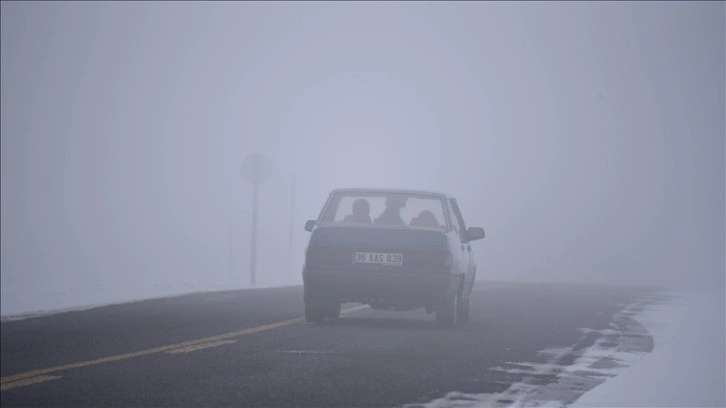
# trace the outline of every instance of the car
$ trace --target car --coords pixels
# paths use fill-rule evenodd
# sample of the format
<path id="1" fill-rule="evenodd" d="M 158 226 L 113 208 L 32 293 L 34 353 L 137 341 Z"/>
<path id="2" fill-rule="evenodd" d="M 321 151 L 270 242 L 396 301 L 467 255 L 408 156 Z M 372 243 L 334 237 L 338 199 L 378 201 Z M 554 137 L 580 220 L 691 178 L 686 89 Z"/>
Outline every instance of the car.
<path id="1" fill-rule="evenodd" d="M 448 327 L 469 322 L 469 303 L 476 275 L 476 265 L 471 246 L 472 241 L 484 238 L 484 229 L 479 227 L 467 227 L 455 198 L 445 194 L 425 191 L 359 188 L 355 189 L 335 189 L 329 195 L 318 218 L 306 221 L 305 230 L 311 232 L 302 270 L 306 321 L 319 323 L 340 317 L 341 303 L 362 303 L 378 310 L 411 310 L 423 308 L 429 313 L 435 313 L 436 320 L 440 325 Z"/>

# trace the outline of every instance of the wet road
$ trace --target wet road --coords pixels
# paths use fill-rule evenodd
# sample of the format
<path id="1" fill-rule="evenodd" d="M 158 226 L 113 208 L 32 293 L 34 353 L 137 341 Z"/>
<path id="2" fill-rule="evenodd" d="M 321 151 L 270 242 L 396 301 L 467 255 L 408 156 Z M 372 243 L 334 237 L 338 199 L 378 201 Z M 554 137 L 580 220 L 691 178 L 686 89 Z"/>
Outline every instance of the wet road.
<path id="1" fill-rule="evenodd" d="M 528 384 L 527 392 L 561 382 L 558 370 L 505 370 L 501 367 L 533 366 L 554 362 L 542 350 L 565 350 L 558 354 L 554 366 L 568 366 L 605 335 L 611 338 L 612 347 L 633 336 L 633 323 L 622 310 L 653 294 L 644 288 L 543 284 L 478 283 L 472 296 L 470 325 L 447 329 L 436 326 L 434 316 L 421 311 L 405 312 L 376 311 L 353 304 L 345 305 L 342 318 L 321 325 L 303 322 L 302 286 L 206 293 L 102 307 L 2 323 L 0 348 L 2 383 L 1 406 L 128 407 L 239 406 L 283 407 L 370 407 L 420 404 L 441 398 L 453 391 L 469 394 L 514 394 L 512 384 Z M 570 402 L 598 382 L 583 382 L 568 386 L 570 395 L 559 398 Z M 652 350 L 652 338 L 635 328 L 641 351 Z M 499 398 L 494 405 L 508 406 L 513 399 Z"/>

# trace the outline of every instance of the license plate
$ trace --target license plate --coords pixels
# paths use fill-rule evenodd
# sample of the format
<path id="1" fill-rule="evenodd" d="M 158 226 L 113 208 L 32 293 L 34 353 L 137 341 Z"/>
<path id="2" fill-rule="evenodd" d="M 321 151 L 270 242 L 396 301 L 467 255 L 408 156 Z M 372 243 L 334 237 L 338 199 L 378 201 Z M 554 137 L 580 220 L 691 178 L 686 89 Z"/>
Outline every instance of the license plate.
<path id="1" fill-rule="evenodd" d="M 353 263 L 358 264 L 371 264 L 388 265 L 401 266 L 403 256 L 399 253 L 385 253 L 363 252 L 353 252 Z"/>

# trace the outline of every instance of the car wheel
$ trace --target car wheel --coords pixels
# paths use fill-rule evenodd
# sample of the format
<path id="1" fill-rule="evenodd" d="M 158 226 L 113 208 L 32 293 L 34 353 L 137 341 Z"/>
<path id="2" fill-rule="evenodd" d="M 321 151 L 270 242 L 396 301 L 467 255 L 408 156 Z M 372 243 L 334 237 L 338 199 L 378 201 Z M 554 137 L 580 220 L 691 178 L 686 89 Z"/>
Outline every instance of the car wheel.
<path id="1" fill-rule="evenodd" d="M 456 291 L 454 295 L 444 300 L 443 304 L 439 308 L 436 312 L 436 320 L 438 324 L 444 327 L 450 327 L 454 326 L 457 320 L 457 315 L 459 299 L 459 295 Z"/>
<path id="2" fill-rule="evenodd" d="M 469 322 L 470 302 L 470 298 L 466 297 L 460 297 L 457 306 L 458 310 L 457 311 L 457 318 L 456 322 L 459 324 L 468 324 Z"/>
<path id="3" fill-rule="evenodd" d="M 337 319 L 340 317 L 341 309 L 341 303 L 337 301 L 330 301 L 326 306 L 326 317 L 333 319 Z"/>
<path id="4" fill-rule="evenodd" d="M 306 322 L 320 323 L 324 322 L 325 316 L 325 310 L 317 304 L 314 305 L 307 302 L 305 304 L 305 318 Z"/>
<path id="5" fill-rule="evenodd" d="M 324 305 L 320 296 L 317 292 L 306 283 L 304 286 L 304 295 L 303 297 L 305 309 L 305 318 L 306 322 L 322 323 L 324 320 L 326 315 Z"/>

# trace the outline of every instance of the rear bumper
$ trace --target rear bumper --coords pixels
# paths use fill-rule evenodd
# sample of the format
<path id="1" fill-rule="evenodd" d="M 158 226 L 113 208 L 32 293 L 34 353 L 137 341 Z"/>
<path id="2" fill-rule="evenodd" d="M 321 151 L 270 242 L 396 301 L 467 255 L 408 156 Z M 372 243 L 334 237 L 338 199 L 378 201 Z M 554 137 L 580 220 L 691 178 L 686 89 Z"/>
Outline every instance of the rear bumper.
<path id="1" fill-rule="evenodd" d="M 436 304 L 443 299 L 454 294 L 459 288 L 462 276 L 450 274 L 394 273 L 367 271 L 333 270 L 315 270 L 305 269 L 303 273 L 306 301 L 313 297 L 333 299 L 343 302 L 351 302 L 368 303 L 380 301 L 393 304 L 422 307 Z"/>

